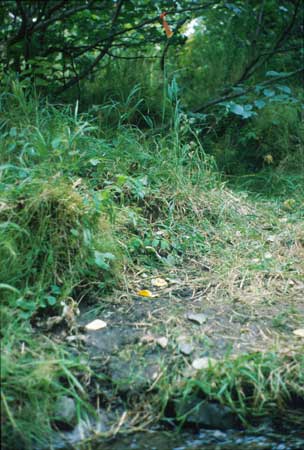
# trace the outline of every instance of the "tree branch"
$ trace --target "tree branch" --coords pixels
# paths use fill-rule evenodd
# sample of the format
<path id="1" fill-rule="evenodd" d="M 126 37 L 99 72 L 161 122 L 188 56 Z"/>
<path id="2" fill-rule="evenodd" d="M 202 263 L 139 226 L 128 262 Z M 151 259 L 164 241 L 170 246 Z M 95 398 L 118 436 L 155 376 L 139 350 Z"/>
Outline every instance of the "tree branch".
<path id="1" fill-rule="evenodd" d="M 207 109 L 212 106 L 214 106 L 222 102 L 243 96 L 244 95 L 255 90 L 258 85 L 254 85 L 242 90 L 242 92 L 228 94 L 209 101 L 200 107 L 195 109 L 192 113 L 199 113 Z M 304 67 L 297 70 L 287 74 L 276 77 L 270 80 L 265 81 L 257 84 L 263 88 L 272 84 L 278 81 L 292 77 L 304 71 Z"/>
<path id="2" fill-rule="evenodd" d="M 107 45 L 103 48 L 99 54 L 95 59 L 88 67 L 87 69 L 77 76 L 71 79 L 67 84 L 56 91 L 55 94 L 60 94 L 73 86 L 88 75 L 98 64 L 101 60 L 107 53 L 107 52 L 111 46 L 112 41 L 111 34 L 108 40 Z M 114 30 L 116 23 L 121 11 L 122 6 L 125 0 L 119 0 L 112 18 L 111 30 Z"/>

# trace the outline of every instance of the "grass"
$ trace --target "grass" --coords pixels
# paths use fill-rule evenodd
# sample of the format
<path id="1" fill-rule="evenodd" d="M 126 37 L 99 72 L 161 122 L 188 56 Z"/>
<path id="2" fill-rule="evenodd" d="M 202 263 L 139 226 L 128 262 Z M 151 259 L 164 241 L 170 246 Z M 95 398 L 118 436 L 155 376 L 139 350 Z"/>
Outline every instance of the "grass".
<path id="1" fill-rule="evenodd" d="M 303 361 L 298 338 L 292 335 L 293 329 L 301 327 L 301 295 L 303 268 L 303 193 L 300 174 L 290 178 L 278 171 L 273 176 L 277 181 L 270 184 L 272 197 L 277 189 L 281 194 L 272 199 L 244 194 L 244 180 L 240 179 L 238 191 L 232 191 L 222 183 L 213 158 L 206 155 L 190 125 L 176 106 L 172 122 L 165 135 L 156 130 L 145 133 L 121 121 L 117 130 L 100 127 L 99 115 L 79 114 L 78 109 L 50 105 L 32 95 L 27 97 L 19 83 L 15 84 L 11 92 L 1 97 L 0 236 L 0 292 L 2 303 L 1 417 L 3 448 L 28 448 L 37 443 L 47 443 L 54 426 L 54 410 L 57 399 L 65 395 L 75 398 L 80 416 L 91 410 L 96 397 L 90 379 L 99 378 L 81 353 L 62 343 L 62 339 L 46 327 L 49 317 L 62 316 L 64 329 L 71 333 L 76 322 L 76 308 L 70 322 L 63 314 L 64 306 L 91 303 L 108 312 L 117 307 L 141 307 L 135 293 L 141 288 L 152 288 L 148 281 L 157 275 L 168 280 L 168 286 L 149 304 L 142 300 L 143 308 L 151 314 L 146 332 L 169 337 L 169 346 L 165 353 L 169 365 L 163 364 L 162 374 L 131 412 L 134 416 L 130 428 L 141 427 L 161 417 L 168 403 L 194 394 L 230 405 L 244 422 L 250 422 L 252 417 L 266 415 L 275 406 L 280 412 L 296 398 L 303 402 Z M 175 338 L 184 333 L 195 343 L 197 356 L 212 355 L 219 361 L 216 365 L 189 378 L 183 372 L 192 362 L 178 354 Z M 197 334 L 196 326 L 183 317 L 188 308 L 205 312 L 208 319 Z M 130 345 L 127 351 L 144 355 L 146 347 Z M 125 323 L 137 322 L 130 312 Z M 189 292 L 184 299 L 178 292 L 186 288 Z M 101 383 L 110 384 L 105 375 L 101 375 Z M 283 317 L 287 307 L 288 319 Z M 219 347 L 221 339 L 226 348 Z M 144 416 L 137 414 L 143 408 Z"/>

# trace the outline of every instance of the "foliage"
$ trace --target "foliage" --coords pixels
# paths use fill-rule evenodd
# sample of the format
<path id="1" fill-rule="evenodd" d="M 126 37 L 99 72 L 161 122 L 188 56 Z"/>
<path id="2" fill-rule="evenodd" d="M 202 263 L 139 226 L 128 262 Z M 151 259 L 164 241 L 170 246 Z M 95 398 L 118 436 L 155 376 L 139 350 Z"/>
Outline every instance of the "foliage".
<path id="1" fill-rule="evenodd" d="M 250 416 L 260 418 L 269 414 L 274 419 L 280 419 L 280 413 L 292 400 L 303 396 L 303 372 L 304 362 L 302 356 L 291 358 L 281 357 L 275 353 L 262 353 L 258 352 L 239 356 L 233 359 L 229 358 L 213 367 L 200 371 L 195 378 L 182 382 L 182 386 L 179 385 L 178 390 L 171 393 L 172 397 L 177 405 L 177 410 L 191 398 L 196 398 L 196 408 L 206 400 L 217 401 L 224 405 L 229 405 L 245 425 Z M 192 414 L 192 409 L 184 412 L 183 416 L 177 418 L 183 422 L 187 419 L 187 415 Z M 299 416 L 299 423 L 302 423 L 303 418 Z"/>
<path id="2" fill-rule="evenodd" d="M 212 271 L 223 283 L 229 278 L 232 259 L 237 261 L 237 273 L 232 280 L 246 284 L 248 270 L 260 274 L 272 266 L 275 273 L 290 277 L 290 266 L 298 261 L 297 253 L 288 261 L 266 259 L 262 233 L 285 215 L 300 226 L 303 218 L 303 142 L 301 72 L 301 22 L 303 13 L 298 0 L 233 1 L 178 1 L 171 4 L 167 17 L 175 35 L 167 40 L 158 17 L 168 6 L 168 2 L 73 0 L 18 1 L 8 0 L 0 3 L 1 75 L 0 118 L 0 294 L 2 302 L 1 418 L 5 443 L 12 449 L 21 438 L 20 447 L 32 448 L 37 443 L 46 446 L 54 425 L 54 406 L 57 398 L 67 394 L 74 398 L 82 415 L 89 410 L 91 398 L 86 384 L 92 375 L 85 361 L 55 341 L 46 325 L 49 318 L 59 317 L 68 302 L 100 301 L 104 294 L 121 283 L 129 272 L 161 268 L 178 269 L 209 254 L 212 268 L 217 256 L 221 266 Z M 257 353 L 226 361 L 190 380 L 175 383 L 175 372 L 157 380 L 154 402 L 164 408 L 170 393 L 175 400 L 192 393 L 230 405 L 244 421 L 248 415 L 266 414 L 274 404 L 285 407 L 292 395 L 302 398 L 303 362 L 299 356 L 285 358 Z M 220 182 L 224 177 L 236 189 L 274 198 L 275 217 L 268 214 L 269 202 L 263 205 L 261 224 L 248 226 L 250 217 L 256 215 L 241 200 L 245 194 L 232 193 Z M 287 247 L 293 239 L 289 222 L 283 237 Z M 285 325 L 279 315 L 273 323 L 282 329 Z M 188 26 L 194 18 L 196 31 L 189 35 Z M 241 243 L 233 254 L 231 245 L 238 237 Z M 250 235 L 250 246 L 243 242 L 242 233 Z M 250 255 L 250 261 L 241 259 L 238 253 Z"/>
<path id="3" fill-rule="evenodd" d="M 94 0 L 81 2 L 74 0 L 68 3 L 59 1 L 26 1 L 20 2 L 11 0 L 2 4 L 1 17 L 3 24 L 1 33 L 5 67 L 12 69 L 23 77 L 28 76 L 35 80 L 37 87 L 44 87 L 61 92 L 75 85 L 84 78 L 90 78 L 100 68 L 101 62 L 108 65 L 109 59 L 118 57 L 126 51 L 139 51 L 144 57 L 147 46 L 155 45 L 164 42 L 164 35 L 161 27 L 159 15 L 167 6 L 167 2 L 158 2 L 157 7 L 153 1 L 140 1 L 134 2 L 121 0 L 114 4 L 109 0 L 102 3 Z M 170 8 L 170 16 L 176 30 L 185 22 L 192 11 L 197 13 L 211 4 L 207 2 L 196 2 L 182 1 Z M 178 43 L 182 42 L 181 38 L 175 36 L 174 40 Z"/>

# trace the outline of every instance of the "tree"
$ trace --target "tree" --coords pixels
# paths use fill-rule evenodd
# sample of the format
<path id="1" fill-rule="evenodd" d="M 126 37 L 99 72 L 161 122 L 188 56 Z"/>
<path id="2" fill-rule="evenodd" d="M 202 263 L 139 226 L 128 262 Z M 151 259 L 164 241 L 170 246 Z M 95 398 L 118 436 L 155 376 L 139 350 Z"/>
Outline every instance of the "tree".
<path id="1" fill-rule="evenodd" d="M 160 13 L 167 10 L 175 35 L 172 40 L 177 46 L 185 40 L 177 32 L 184 23 L 219 2 L 215 1 L 180 1 L 176 2 L 145 0 L 119 0 L 115 3 L 111 0 L 8 0 L 1 3 L 0 17 L 3 25 L 0 33 L 3 56 L 2 70 L 12 70 L 22 77 L 29 76 L 34 78 L 38 86 L 46 86 L 57 93 L 62 92 L 88 77 L 92 77 L 102 64 L 112 58 L 144 58 L 147 47 L 166 42 L 166 38 L 161 26 Z M 135 52 L 130 57 L 130 51 Z"/>

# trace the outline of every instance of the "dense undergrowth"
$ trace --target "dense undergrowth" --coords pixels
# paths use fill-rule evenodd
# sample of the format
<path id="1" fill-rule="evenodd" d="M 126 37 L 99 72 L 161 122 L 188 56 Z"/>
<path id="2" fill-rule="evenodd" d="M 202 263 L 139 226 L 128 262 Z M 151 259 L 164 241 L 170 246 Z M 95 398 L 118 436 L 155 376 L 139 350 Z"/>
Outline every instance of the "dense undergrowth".
<path id="1" fill-rule="evenodd" d="M 178 104 L 173 107 L 171 124 L 163 133 L 153 127 L 145 133 L 121 118 L 116 127 L 102 127 L 102 117 L 110 108 L 88 114 L 79 113 L 77 107 L 55 106 L 26 93 L 18 83 L 12 90 L 1 97 L 0 212 L 0 291 L 2 306 L 2 341 L 1 364 L 2 390 L 2 439 L 7 448 L 27 447 L 34 441 L 46 442 L 53 423 L 56 399 L 66 393 L 75 398 L 80 416 L 90 409 L 90 395 L 85 382 L 92 375 L 84 361 L 53 340 L 37 331 L 40 318 L 61 314 L 65 307 L 96 300 L 116 286 L 123 286 L 126 266 L 141 265 L 146 267 L 179 266 L 189 255 L 199 258 L 210 251 L 209 235 L 222 232 L 223 222 L 235 220 L 233 208 L 225 206 L 226 189 L 223 185 L 213 157 L 206 154 L 191 124 L 179 111 Z M 300 387 L 303 382 L 302 364 L 298 356 L 288 362 L 286 371 L 281 373 L 280 359 L 257 355 L 247 359 L 238 359 L 206 372 L 201 379 L 184 384 L 184 396 L 188 391 L 201 390 L 206 397 L 233 405 L 244 421 L 248 413 L 263 414 L 276 404 L 282 405 L 294 396 L 304 397 Z M 235 184 L 253 191 L 262 186 L 262 195 L 276 194 L 280 207 L 293 214 L 295 220 L 301 220 L 303 196 L 303 174 L 294 171 L 293 178 L 286 174 L 281 163 L 277 170 L 266 168 L 260 173 L 236 179 Z M 163 400 L 177 395 L 166 384 L 171 382 L 169 377 L 159 388 Z M 69 326 L 73 325 L 75 311 L 66 320 Z M 298 152 L 292 167 L 297 168 Z"/>

